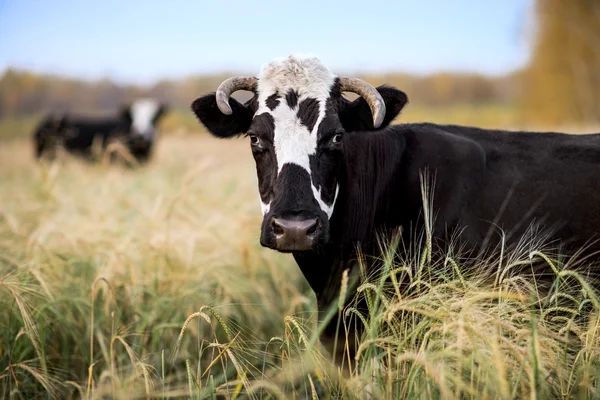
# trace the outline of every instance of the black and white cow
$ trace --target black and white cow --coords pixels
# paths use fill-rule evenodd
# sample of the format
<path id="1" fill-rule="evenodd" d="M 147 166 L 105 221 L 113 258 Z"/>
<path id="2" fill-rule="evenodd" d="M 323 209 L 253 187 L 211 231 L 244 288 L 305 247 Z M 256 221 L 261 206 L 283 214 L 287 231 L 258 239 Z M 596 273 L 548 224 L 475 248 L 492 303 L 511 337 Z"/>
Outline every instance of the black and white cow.
<path id="1" fill-rule="evenodd" d="M 122 107 L 115 117 L 96 117 L 65 115 L 61 117 L 54 115 L 47 116 L 38 126 L 34 134 L 36 157 L 40 158 L 46 153 L 52 153 L 58 144 L 70 153 L 79 155 L 89 160 L 94 160 L 94 155 L 92 149 L 95 141 L 99 141 L 104 151 L 113 142 L 120 141 L 140 164 L 149 160 L 158 134 L 158 123 L 168 110 L 167 106 L 153 99 L 141 98 L 129 105 Z"/>
<path id="2" fill-rule="evenodd" d="M 326 310 L 338 296 L 343 269 L 355 267 L 356 248 L 368 255 L 378 256 L 377 234 L 390 234 L 402 226 L 403 241 L 423 230 L 422 173 L 427 170 L 435 180 L 430 201 L 431 215 L 435 215 L 432 234 L 435 247 L 444 248 L 451 239 L 468 254 L 469 250 L 480 252 L 482 246 L 500 242 L 497 228 L 506 231 L 505 244 L 516 244 L 531 223 L 537 223 L 542 233 L 560 241 L 564 251 L 577 251 L 587 245 L 587 253 L 598 261 L 600 222 L 600 135 L 573 135 L 554 133 L 512 132 L 426 123 L 389 125 L 407 103 L 407 96 L 402 91 L 386 86 L 375 88 L 362 80 L 336 76 L 317 59 L 291 57 L 266 64 L 257 77 L 234 77 L 223 82 L 215 92 L 194 100 L 191 108 L 203 125 L 216 137 L 228 138 L 246 134 L 255 160 L 263 215 L 260 240 L 262 245 L 283 252 L 291 252 L 316 295 L 320 312 Z M 256 95 L 243 104 L 229 96 L 237 90 L 253 91 Z M 341 92 L 355 92 L 361 97 L 349 102 Z M 325 334 L 333 333 L 334 319 Z"/>

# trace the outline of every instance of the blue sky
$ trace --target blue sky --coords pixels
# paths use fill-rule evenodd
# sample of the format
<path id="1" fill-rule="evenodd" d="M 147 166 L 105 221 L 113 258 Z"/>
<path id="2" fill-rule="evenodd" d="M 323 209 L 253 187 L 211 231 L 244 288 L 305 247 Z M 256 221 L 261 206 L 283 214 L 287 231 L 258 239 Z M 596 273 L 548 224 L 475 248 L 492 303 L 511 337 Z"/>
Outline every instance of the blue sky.
<path id="1" fill-rule="evenodd" d="M 0 0 L 0 72 L 10 66 L 92 79 L 107 77 L 122 82 L 146 84 L 162 78 L 179 78 L 183 76 L 224 71 L 257 71 L 260 66 L 273 58 L 295 53 L 317 54 L 336 73 L 363 71 L 402 71 L 423 74 L 441 70 L 472 71 L 498 75 L 522 66 L 527 60 L 530 44 L 528 39 L 532 0 L 415 0 L 321 1 L 181 0 L 154 1 L 128 0 L 93 1 L 89 0 Z"/>

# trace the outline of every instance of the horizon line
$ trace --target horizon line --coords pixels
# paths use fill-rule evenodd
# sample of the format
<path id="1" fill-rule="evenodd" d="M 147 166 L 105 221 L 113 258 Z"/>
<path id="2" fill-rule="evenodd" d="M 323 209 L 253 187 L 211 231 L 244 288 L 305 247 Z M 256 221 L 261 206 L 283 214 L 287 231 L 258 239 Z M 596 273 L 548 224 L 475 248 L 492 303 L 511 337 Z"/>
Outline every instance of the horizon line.
<path id="1" fill-rule="evenodd" d="M 225 68 L 178 74 L 167 74 L 154 78 L 141 81 L 117 76 L 113 73 L 99 74 L 90 74 L 62 71 L 50 68 L 35 68 L 23 66 L 7 65 L 0 72 L 0 77 L 5 76 L 8 71 L 15 71 L 21 73 L 30 73 L 35 75 L 82 82 L 90 84 L 102 82 L 107 82 L 123 86 L 132 86 L 140 88 L 150 88 L 162 82 L 184 81 L 188 79 L 209 78 L 223 75 L 228 76 L 257 74 L 258 69 L 254 68 L 257 72 L 251 73 L 249 68 Z M 349 68 L 336 74 L 338 75 L 365 76 L 377 77 L 395 75 L 403 75 L 418 78 L 424 78 L 441 74 L 460 75 L 471 75 L 480 76 L 492 79 L 498 79 L 511 76 L 520 72 L 528 66 L 524 64 L 502 72 L 484 72 L 472 69 L 439 68 L 428 71 L 420 72 L 399 68 L 383 68 L 373 69 Z"/>

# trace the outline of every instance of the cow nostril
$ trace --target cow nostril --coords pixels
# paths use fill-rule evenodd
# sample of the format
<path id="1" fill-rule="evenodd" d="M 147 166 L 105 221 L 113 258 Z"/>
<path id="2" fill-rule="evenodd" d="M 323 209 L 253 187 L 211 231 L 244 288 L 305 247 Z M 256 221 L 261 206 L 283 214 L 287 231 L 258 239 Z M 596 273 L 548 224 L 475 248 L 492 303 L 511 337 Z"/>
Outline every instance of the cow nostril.
<path id="1" fill-rule="evenodd" d="M 278 218 L 273 218 L 269 223 L 270 233 L 275 241 L 277 250 L 294 251 L 302 251 L 312 249 L 320 228 L 320 223 L 317 218 L 309 219 L 302 219 L 294 218 L 290 219 Z"/>
<path id="2" fill-rule="evenodd" d="M 277 236 L 282 236 L 285 232 L 284 233 L 284 228 L 276 219 L 272 220 L 271 225 L 273 233 Z"/>
<path id="3" fill-rule="evenodd" d="M 306 234 L 309 236 L 311 236 L 315 234 L 317 230 L 318 226 L 317 220 L 315 220 L 313 224 L 306 230 Z"/>
<path id="4" fill-rule="evenodd" d="M 274 235 L 280 237 L 286 235 L 299 236 L 297 235 L 311 236 L 315 235 L 319 226 L 317 219 L 301 220 L 290 220 L 274 218 L 271 222 L 271 230 Z"/>

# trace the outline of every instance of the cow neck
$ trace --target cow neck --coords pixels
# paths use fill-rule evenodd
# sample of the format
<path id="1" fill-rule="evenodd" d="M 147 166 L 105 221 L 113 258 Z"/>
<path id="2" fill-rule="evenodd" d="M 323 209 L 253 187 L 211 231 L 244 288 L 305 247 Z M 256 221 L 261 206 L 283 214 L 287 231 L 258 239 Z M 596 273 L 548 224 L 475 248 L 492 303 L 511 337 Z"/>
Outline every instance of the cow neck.
<path id="1" fill-rule="evenodd" d="M 404 138 L 398 130 L 390 128 L 382 132 L 354 132 L 346 134 L 344 149 L 344 161 L 338 175 L 340 190 L 330 223 L 330 240 L 327 246 L 316 251 L 299 253 L 294 253 L 294 257 L 306 279 L 315 293 L 321 310 L 327 307 L 339 294 L 343 271 L 349 267 L 354 270 L 356 266 L 356 246 L 360 245 L 367 255 L 372 255 L 377 247 L 376 238 L 376 231 L 385 231 L 389 227 L 402 222 L 402 187 L 398 183 L 403 172 L 402 162 L 405 144 Z"/>

